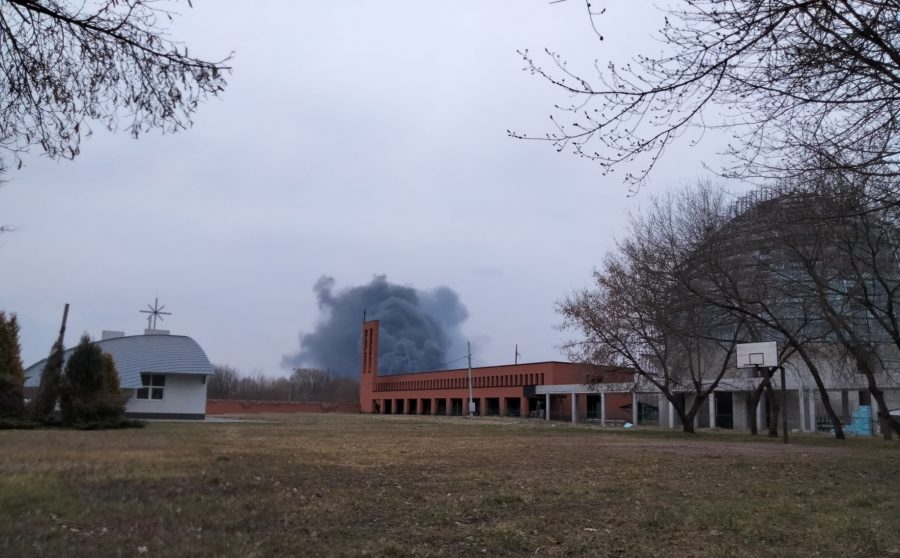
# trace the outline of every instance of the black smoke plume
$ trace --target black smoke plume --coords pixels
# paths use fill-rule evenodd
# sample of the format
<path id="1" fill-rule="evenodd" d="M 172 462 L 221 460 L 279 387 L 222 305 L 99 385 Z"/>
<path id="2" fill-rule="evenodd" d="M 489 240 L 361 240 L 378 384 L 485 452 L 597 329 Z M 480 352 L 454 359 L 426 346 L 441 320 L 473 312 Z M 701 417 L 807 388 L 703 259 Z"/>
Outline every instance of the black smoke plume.
<path id="1" fill-rule="evenodd" d="M 335 280 L 325 275 L 317 281 L 314 287 L 320 311 L 320 319 L 314 332 L 300 335 L 300 348 L 298 352 L 284 356 L 282 362 L 285 367 L 315 367 L 329 369 L 342 376 L 355 376 L 359 374 L 361 354 L 361 328 L 364 310 L 367 318 L 380 320 L 379 374 L 390 374 L 447 368 L 448 361 L 454 361 L 465 355 L 465 342 L 459 327 L 468 318 L 468 312 L 454 291 L 444 286 L 425 291 L 388 282 L 386 275 L 377 275 L 367 285 L 335 290 Z"/>

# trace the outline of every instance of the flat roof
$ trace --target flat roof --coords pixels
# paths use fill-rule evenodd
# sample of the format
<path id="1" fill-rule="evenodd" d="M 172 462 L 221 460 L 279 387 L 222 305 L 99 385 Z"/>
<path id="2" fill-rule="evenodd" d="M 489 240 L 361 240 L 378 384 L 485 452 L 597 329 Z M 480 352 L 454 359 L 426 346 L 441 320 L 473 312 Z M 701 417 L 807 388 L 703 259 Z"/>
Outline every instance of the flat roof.
<path id="1" fill-rule="evenodd" d="M 584 363 L 557 361 L 540 361 L 538 362 L 472 367 L 473 372 L 498 368 L 507 368 L 514 369 L 518 367 L 531 366 L 556 365 L 586 367 L 605 370 L 611 370 L 630 371 L 630 369 L 625 367 L 608 365 L 597 365 Z M 467 373 L 469 368 L 455 368 L 453 369 L 416 371 L 392 374 L 387 374 L 377 373 L 376 378 L 394 378 L 400 376 L 405 376 L 438 373 L 454 373 L 456 372 Z"/>

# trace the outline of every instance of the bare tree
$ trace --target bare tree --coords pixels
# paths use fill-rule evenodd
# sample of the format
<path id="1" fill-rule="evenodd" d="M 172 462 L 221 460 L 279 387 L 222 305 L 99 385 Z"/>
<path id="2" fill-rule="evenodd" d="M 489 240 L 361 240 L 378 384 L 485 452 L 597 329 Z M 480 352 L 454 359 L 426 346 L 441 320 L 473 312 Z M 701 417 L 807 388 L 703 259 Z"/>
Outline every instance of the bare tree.
<path id="1" fill-rule="evenodd" d="M 840 239 L 852 233 L 852 227 L 829 216 L 835 201 L 820 194 L 788 189 L 776 190 L 748 202 L 726 203 L 722 192 L 705 183 L 652 201 L 650 210 L 633 220 L 629 235 L 595 275 L 597 289 L 579 292 L 560 306 L 568 325 L 580 330 L 587 338 L 572 345 L 583 356 L 628 365 L 677 405 L 675 394 L 685 391 L 684 381 L 692 382 L 699 399 L 741 374 L 735 371 L 725 376 L 734 341 L 778 341 L 783 361 L 795 355 L 813 381 L 837 437 L 843 438 L 842 422 L 831 404 L 827 386 L 848 357 L 858 362 L 886 424 L 890 421 L 880 386 L 887 369 L 876 370 L 871 356 L 885 353 L 874 348 L 872 336 L 862 337 L 859 317 L 863 307 L 877 307 L 883 321 L 897 303 L 893 290 L 900 289 L 899 260 L 883 254 L 893 244 L 870 240 L 864 244 L 880 254 L 861 261 L 860 248 L 839 249 Z M 770 435 L 777 435 L 777 414 L 781 412 L 768 375 L 760 379 L 751 395 L 751 430 L 756 433 L 755 410 L 764 391 L 768 394 Z M 883 293 L 871 293 L 865 301 L 854 299 L 880 276 L 871 268 L 876 262 L 882 266 Z M 875 215 L 852 211 L 849 224 L 865 216 L 870 223 Z M 883 327 L 898 328 L 892 316 Z M 866 272 L 853 271 L 868 260 Z M 689 410 L 681 419 L 691 419 Z"/>
<path id="2" fill-rule="evenodd" d="M 626 164 L 626 183 L 639 187 L 669 145 L 687 135 L 687 141 L 698 141 L 709 128 L 726 128 L 734 138 L 725 150 L 735 163 L 722 170 L 727 176 L 799 176 L 811 168 L 841 169 L 865 175 L 897 175 L 900 170 L 900 147 L 898 140 L 900 99 L 900 5 L 893 1 L 853 0 L 817 2 L 806 0 L 684 0 L 666 12 L 660 38 L 667 48 L 660 55 L 639 57 L 626 63 L 595 64 L 589 73 L 572 70 L 558 53 L 547 50 L 547 63 L 522 50 L 527 68 L 575 99 L 552 115 L 555 128 L 540 137 L 510 131 L 513 137 L 548 140 L 560 151 L 570 149 L 579 155 L 599 161 L 606 172 Z M 590 21 L 600 40 L 601 13 L 586 0 Z"/>
<path id="3" fill-rule="evenodd" d="M 273 401 L 350 402 L 359 401 L 359 379 L 339 376 L 330 371 L 315 369 L 295 369 L 289 377 L 270 377 L 258 370 L 248 375 L 244 375 L 231 366 L 219 364 L 214 367 L 214 372 L 208 383 L 208 397 L 215 398 Z"/>
<path id="4" fill-rule="evenodd" d="M 900 264 L 892 238 L 896 221 L 884 217 L 897 211 L 891 206 L 870 207 L 873 197 L 866 194 L 855 181 L 846 181 L 846 174 L 820 171 L 811 176 L 735 203 L 736 212 L 724 232 L 738 239 L 733 245 L 737 258 L 727 259 L 713 268 L 713 291 L 696 290 L 703 297 L 765 327 L 771 336 L 800 357 L 819 391 L 823 405 L 838 437 L 842 437 L 841 422 L 831 405 L 824 378 L 827 374 L 832 382 L 850 379 L 849 386 L 862 375 L 873 398 L 878 402 L 887 434 L 891 420 L 885 405 L 882 387 L 894 372 L 894 366 L 879 357 L 887 352 L 895 355 L 900 348 L 900 328 L 894 308 L 898 304 Z M 848 358 L 853 361 L 853 374 L 846 374 Z M 740 266 L 738 258 L 751 263 Z"/>
<path id="5" fill-rule="evenodd" d="M 898 231 L 898 212 L 896 207 L 881 207 L 874 211 L 868 211 L 869 196 L 862 190 L 868 186 L 847 178 L 846 174 L 831 173 L 827 178 L 806 186 L 798 195 L 807 198 L 814 195 L 817 200 L 815 216 L 802 221 L 796 219 L 784 220 L 780 227 L 794 234 L 783 234 L 792 255 L 800 264 L 808 289 L 807 298 L 815 303 L 823 321 L 827 324 L 835 340 L 853 360 L 855 372 L 863 376 L 869 392 L 878 405 L 879 416 L 885 438 L 892 432 L 900 434 L 900 422 L 889 414 L 883 387 L 896 373 L 897 354 L 900 348 L 900 251 L 895 241 Z M 828 257 L 820 258 L 816 254 L 827 250 Z"/>
<path id="6" fill-rule="evenodd" d="M 18 155 L 34 146 L 52 158 L 73 158 L 78 154 L 81 137 L 90 132 L 90 123 L 97 122 L 111 130 L 123 127 L 134 137 L 153 129 L 172 132 L 188 127 L 200 102 L 223 91 L 228 60 L 210 61 L 189 55 L 188 48 L 168 37 L 167 28 L 175 13 L 156 0 L 106 0 L 82 2 L 67 2 L 63 0 L 4 0 L 0 6 L 0 148 Z"/>
<path id="7" fill-rule="evenodd" d="M 358 401 L 359 397 L 358 392 L 359 384 L 357 379 L 338 376 L 334 372 L 326 370 L 305 368 L 294 369 L 290 379 L 294 393 L 294 399 L 298 400 L 335 402 L 340 401 Z"/>
<path id="8" fill-rule="evenodd" d="M 844 438 L 841 421 L 831 404 L 821 366 L 824 348 L 829 346 L 830 330 L 821 318 L 817 302 L 808 298 L 809 286 L 785 242 L 801 245 L 807 250 L 807 257 L 820 261 L 833 257 L 815 237 L 808 235 L 800 223 L 818 218 L 817 204 L 811 206 L 808 200 L 799 202 L 785 190 L 771 190 L 768 197 L 749 196 L 728 206 L 716 232 L 709 241 L 719 248 L 697 250 L 697 257 L 692 261 L 693 277 L 687 284 L 693 293 L 708 303 L 730 313 L 735 321 L 744 321 L 749 341 L 776 341 L 781 347 L 781 363 L 795 355 L 801 360 L 817 388 L 822 403 L 838 438 Z M 755 411 L 764 390 L 772 403 L 775 399 L 770 386 L 771 374 L 763 377 L 751 395 L 751 433 L 756 434 Z M 721 189 L 716 193 L 708 183 L 687 191 L 684 195 L 702 198 L 722 196 Z M 777 422 L 770 419 L 770 435 L 777 436 Z"/>
<path id="9" fill-rule="evenodd" d="M 216 364 L 213 369 L 213 373 L 210 377 L 207 384 L 207 396 L 210 398 L 217 398 L 226 399 L 237 391 L 240 380 L 240 373 L 234 368 L 230 366 L 221 364 Z"/>
<path id="10" fill-rule="evenodd" d="M 712 237 L 719 228 L 721 197 L 697 197 L 684 193 L 654 200 L 649 211 L 632 219 L 628 238 L 618 243 L 616 251 L 608 255 L 602 268 L 594 273 L 594 288 L 580 291 L 561 302 L 558 309 L 565 319 L 565 326 L 578 331 L 584 337 L 567 345 L 570 355 L 581 360 L 626 366 L 634 370 L 639 379 L 656 387 L 673 406 L 687 432 L 694 432 L 696 416 L 732 364 L 736 342 L 744 334 L 744 323 L 698 296 L 688 287 L 696 273 L 695 262 L 701 252 L 717 249 Z M 683 398 L 691 394 L 690 405 Z"/>

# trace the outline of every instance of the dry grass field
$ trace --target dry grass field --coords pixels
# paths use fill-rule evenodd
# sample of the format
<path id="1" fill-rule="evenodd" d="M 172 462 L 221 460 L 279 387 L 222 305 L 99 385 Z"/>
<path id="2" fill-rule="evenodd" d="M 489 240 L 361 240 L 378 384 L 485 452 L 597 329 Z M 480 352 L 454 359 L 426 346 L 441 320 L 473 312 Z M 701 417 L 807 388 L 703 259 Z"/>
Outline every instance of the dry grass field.
<path id="1" fill-rule="evenodd" d="M 221 424 L 151 423 L 145 429 L 110 431 L 0 431 L 0 556 L 504 556 L 833 556 L 900 557 L 900 444 L 858 439 L 842 443 L 823 438 L 803 437 L 788 446 L 747 435 L 704 433 L 692 436 L 656 431 L 616 431 L 500 419 L 304 415 L 270 417 L 263 422 Z"/>

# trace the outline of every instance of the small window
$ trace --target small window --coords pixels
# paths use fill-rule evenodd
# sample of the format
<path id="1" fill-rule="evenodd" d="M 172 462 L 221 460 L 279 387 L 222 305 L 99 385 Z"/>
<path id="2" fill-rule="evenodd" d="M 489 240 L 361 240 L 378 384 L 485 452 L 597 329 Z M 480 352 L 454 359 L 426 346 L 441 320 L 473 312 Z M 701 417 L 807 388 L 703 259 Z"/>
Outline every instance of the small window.
<path id="1" fill-rule="evenodd" d="M 164 396 L 165 380 L 166 376 L 161 374 L 141 374 L 142 387 L 137 390 L 136 398 L 146 400 L 162 400 Z"/>

